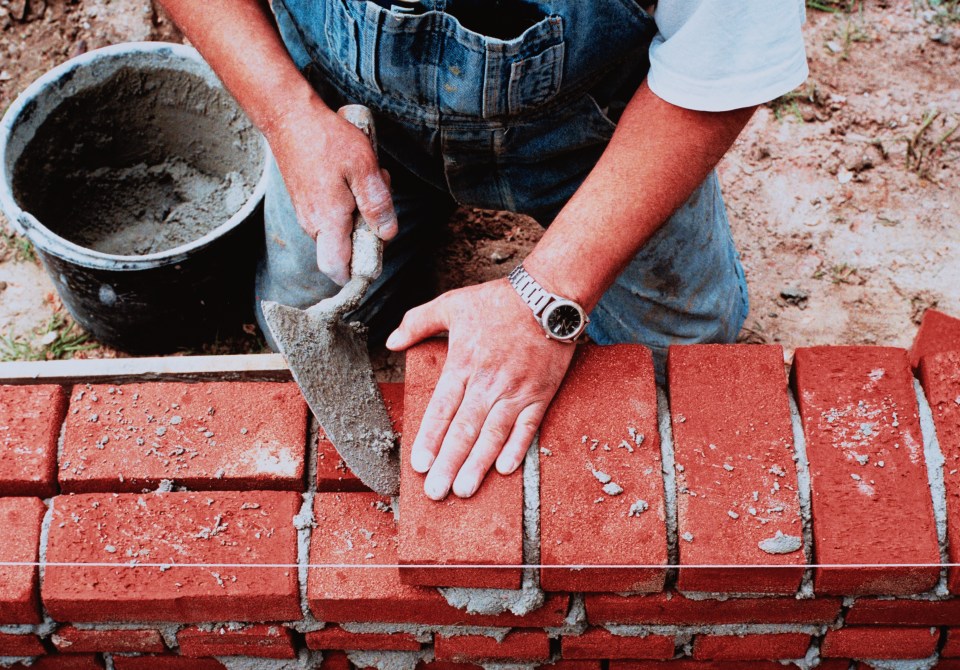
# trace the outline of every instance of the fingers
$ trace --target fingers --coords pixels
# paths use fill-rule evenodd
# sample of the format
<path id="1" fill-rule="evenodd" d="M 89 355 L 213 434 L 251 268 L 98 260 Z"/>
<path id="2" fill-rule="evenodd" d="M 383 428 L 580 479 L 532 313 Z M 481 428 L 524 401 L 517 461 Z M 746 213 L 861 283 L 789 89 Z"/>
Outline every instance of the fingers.
<path id="1" fill-rule="evenodd" d="M 521 411 L 514 424 L 511 432 L 496 460 L 497 472 L 506 475 L 515 471 L 521 464 L 544 416 L 547 407 L 547 403 L 534 403 Z"/>
<path id="2" fill-rule="evenodd" d="M 475 493 L 506 442 L 518 415 L 518 407 L 506 401 L 499 401 L 493 407 L 485 420 L 479 437 L 457 474 L 452 487 L 454 494 L 460 497 L 470 497 Z"/>
<path id="3" fill-rule="evenodd" d="M 427 473 L 433 465 L 447 430 L 463 399 L 467 381 L 463 377 L 445 370 L 442 374 L 426 410 L 411 451 L 411 464 L 414 470 L 420 473 Z"/>
<path id="4" fill-rule="evenodd" d="M 407 312 L 398 327 L 387 339 L 385 344 L 388 349 L 395 351 L 403 350 L 427 338 L 448 331 L 448 323 L 442 298 L 437 298 L 425 304 L 412 309 Z"/>
<path id="5" fill-rule="evenodd" d="M 468 392 L 442 438 L 440 449 L 424 483 L 424 489 L 428 497 L 437 500 L 445 499 L 458 472 L 477 441 L 490 409 L 479 392 Z"/>
<path id="6" fill-rule="evenodd" d="M 347 218 L 348 224 L 336 224 L 323 226 L 316 238 L 316 253 L 318 269 L 341 287 L 350 279 L 350 265 L 352 253 L 352 222 Z"/>
<path id="7" fill-rule="evenodd" d="M 357 207 L 361 215 L 373 231 L 384 240 L 392 239 L 398 233 L 398 225 L 389 184 L 376 162 L 376 158 L 371 155 L 370 160 L 360 161 L 346 175 L 348 184 L 355 198 Z"/>

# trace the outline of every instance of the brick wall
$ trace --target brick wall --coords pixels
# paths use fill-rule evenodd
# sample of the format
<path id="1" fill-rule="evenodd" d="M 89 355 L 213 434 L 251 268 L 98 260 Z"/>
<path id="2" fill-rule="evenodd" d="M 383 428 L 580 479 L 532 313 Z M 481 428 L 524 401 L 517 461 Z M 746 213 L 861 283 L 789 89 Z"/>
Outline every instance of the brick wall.
<path id="1" fill-rule="evenodd" d="M 370 493 L 346 470 L 291 383 L 240 382 L 0 387 L 0 667 L 72 669 L 372 668 L 383 670 L 463 670 L 504 665 L 579 670 L 771 670 L 789 665 L 830 669 L 960 668 L 960 570 L 960 475 L 960 321 L 931 312 L 911 352 L 885 347 L 815 347 L 798 350 L 788 371 L 777 346 L 699 345 L 671 349 L 668 390 L 656 389 L 650 352 L 639 346 L 582 347 L 522 470 L 506 478 L 494 473 L 474 499 L 433 502 L 421 495 L 422 476 L 403 466 L 401 498 L 392 501 Z M 383 387 L 404 450 L 408 449 L 442 365 L 445 343 L 426 342 L 408 355 L 407 384 Z"/>

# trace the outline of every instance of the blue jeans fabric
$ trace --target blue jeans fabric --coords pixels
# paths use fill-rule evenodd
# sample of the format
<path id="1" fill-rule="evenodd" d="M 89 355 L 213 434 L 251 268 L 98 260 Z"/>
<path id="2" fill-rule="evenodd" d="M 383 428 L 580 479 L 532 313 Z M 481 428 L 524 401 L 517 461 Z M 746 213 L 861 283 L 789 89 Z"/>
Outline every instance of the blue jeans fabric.
<path id="1" fill-rule="evenodd" d="M 348 102 L 366 104 L 374 113 L 383 165 L 391 172 L 401 234 L 386 249 L 384 272 L 355 316 L 374 323 L 374 337 L 386 332 L 413 303 L 403 275 L 428 266 L 437 231 L 456 204 L 526 213 L 547 226 L 584 180 L 607 145 L 622 109 L 648 70 L 647 49 L 656 29 L 652 19 L 634 0 L 509 0 L 495 5 L 485 0 L 421 0 L 419 14 L 397 12 L 370 0 L 272 0 L 279 30 L 292 58 L 329 105 L 335 108 Z M 731 236 L 716 175 L 712 173 L 632 260 L 592 313 L 588 335 L 598 343 L 639 342 L 651 347 L 661 381 L 669 344 L 734 341 L 747 313 L 746 283 Z M 313 242 L 300 229 L 282 179 L 274 166 L 265 208 L 266 250 L 257 278 L 257 297 L 305 307 L 336 291 L 336 286 L 317 271 Z M 513 13 L 501 7 L 511 3 L 525 11 Z M 523 24 L 506 19 L 525 16 Z"/>

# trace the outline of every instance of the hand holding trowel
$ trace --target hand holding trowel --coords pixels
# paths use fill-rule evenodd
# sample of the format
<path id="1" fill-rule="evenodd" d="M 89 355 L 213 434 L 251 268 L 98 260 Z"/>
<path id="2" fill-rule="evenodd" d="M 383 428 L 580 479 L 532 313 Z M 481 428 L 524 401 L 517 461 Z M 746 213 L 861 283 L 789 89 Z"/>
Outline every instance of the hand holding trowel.
<path id="1" fill-rule="evenodd" d="M 338 294 L 304 310 L 264 300 L 262 310 L 271 333 L 311 409 L 347 466 L 366 486 L 383 495 L 396 495 L 399 491 L 399 457 L 391 424 L 379 387 L 374 376 L 367 348 L 366 327 L 356 322 L 348 323 L 342 318 L 357 307 L 370 285 L 381 274 L 383 243 L 357 212 L 355 216 L 352 240 L 351 277 Z M 376 152 L 376 139 L 371 111 L 361 105 L 346 105 L 337 112 L 367 134 Z"/>

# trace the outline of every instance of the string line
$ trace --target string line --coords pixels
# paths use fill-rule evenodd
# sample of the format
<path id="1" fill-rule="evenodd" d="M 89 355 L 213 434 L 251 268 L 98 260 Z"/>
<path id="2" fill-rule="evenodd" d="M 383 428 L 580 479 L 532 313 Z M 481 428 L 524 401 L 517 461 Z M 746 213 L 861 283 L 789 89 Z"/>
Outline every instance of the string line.
<path id="1" fill-rule="evenodd" d="M 566 570 L 607 569 L 678 569 L 682 570 L 695 569 L 791 569 L 864 569 L 887 568 L 960 568 L 960 563 L 834 563 L 792 564 L 569 564 L 565 565 L 551 564 L 374 564 L 361 563 L 203 563 L 144 562 L 134 559 L 124 562 L 42 561 L 0 561 L 0 567 L 103 567 L 110 568 L 123 567 L 190 568 L 204 569 L 208 568 L 309 569 L 528 569 L 562 569 Z"/>

